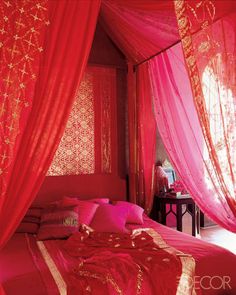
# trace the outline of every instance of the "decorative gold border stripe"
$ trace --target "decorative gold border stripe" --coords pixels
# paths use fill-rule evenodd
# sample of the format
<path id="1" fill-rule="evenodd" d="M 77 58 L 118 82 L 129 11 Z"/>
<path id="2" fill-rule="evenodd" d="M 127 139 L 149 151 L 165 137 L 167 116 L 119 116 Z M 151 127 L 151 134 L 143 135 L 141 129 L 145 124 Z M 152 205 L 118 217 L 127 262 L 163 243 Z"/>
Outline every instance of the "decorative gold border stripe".
<path id="1" fill-rule="evenodd" d="M 62 276 L 53 260 L 45 246 L 43 242 L 41 241 L 37 241 L 37 245 L 44 259 L 44 260 L 48 267 L 55 282 L 58 288 L 59 294 L 62 295 L 66 295 L 67 293 L 67 286 Z"/>
<path id="2" fill-rule="evenodd" d="M 195 262 L 194 258 L 190 255 L 184 253 L 168 245 L 163 239 L 160 234 L 159 234 L 153 229 L 149 228 L 133 230 L 133 234 L 137 234 L 142 231 L 146 231 L 153 239 L 155 244 L 160 248 L 173 255 L 179 256 L 181 261 L 182 267 L 182 272 L 179 281 L 177 289 L 176 295 L 196 295 L 196 292 L 192 283 L 193 281 L 193 277 L 195 273 Z M 46 263 L 57 286 L 60 295 L 67 295 L 67 286 L 62 276 L 44 244 L 42 241 L 37 241 L 37 245 L 44 259 L 45 263 Z"/>
<path id="3" fill-rule="evenodd" d="M 180 277 L 178 281 L 178 285 L 176 295 L 196 295 L 196 292 L 194 287 L 193 280 L 195 272 L 195 268 L 196 264 L 194 258 L 190 255 L 182 252 L 169 245 L 163 240 L 162 236 L 153 229 L 151 228 L 142 228 L 133 231 L 133 234 L 138 234 L 138 232 L 145 231 L 152 237 L 155 244 L 161 249 L 162 249 L 171 254 L 179 257 L 182 265 L 182 272 Z"/>

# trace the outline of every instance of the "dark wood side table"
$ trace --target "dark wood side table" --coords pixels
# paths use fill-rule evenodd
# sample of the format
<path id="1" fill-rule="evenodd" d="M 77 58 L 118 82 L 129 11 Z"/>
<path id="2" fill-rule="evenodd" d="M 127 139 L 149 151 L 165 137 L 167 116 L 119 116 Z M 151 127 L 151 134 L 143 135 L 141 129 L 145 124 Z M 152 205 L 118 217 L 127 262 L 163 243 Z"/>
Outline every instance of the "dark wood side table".
<path id="1" fill-rule="evenodd" d="M 181 197 L 176 197 L 171 195 L 167 193 L 163 194 L 163 195 L 156 197 L 160 210 L 160 222 L 165 225 L 166 225 L 166 217 L 171 213 L 172 213 L 176 216 L 177 230 L 182 232 L 182 219 L 185 214 L 188 213 L 191 215 L 192 219 L 192 235 L 195 236 L 200 233 L 200 220 L 199 222 L 200 215 L 200 211 L 193 200 L 189 194 L 183 195 L 179 196 Z M 166 204 L 170 204 L 170 210 L 167 212 L 166 208 Z M 176 212 L 173 210 L 172 205 L 176 205 Z M 185 205 L 185 209 L 183 212 L 183 205 Z"/>

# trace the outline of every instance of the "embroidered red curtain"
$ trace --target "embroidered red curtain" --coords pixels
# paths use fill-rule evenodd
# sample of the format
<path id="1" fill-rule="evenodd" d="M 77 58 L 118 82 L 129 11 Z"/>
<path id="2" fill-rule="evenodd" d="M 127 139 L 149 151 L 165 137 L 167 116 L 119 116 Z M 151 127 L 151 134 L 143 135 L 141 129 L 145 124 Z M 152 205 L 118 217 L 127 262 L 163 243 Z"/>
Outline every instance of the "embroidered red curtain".
<path id="1" fill-rule="evenodd" d="M 100 0 L 86 1 L 74 1 L 70 0 L 52 1 L 30 1 L 24 2 L 19 1 L 11 2 L 1 1 L 1 11 L 4 15 L 0 22 L 4 22 L 3 30 L 8 34 L 1 34 L 1 72 L 1 111 L 0 124 L 2 141 L 0 146 L 1 164 L 0 231 L 0 248 L 5 244 L 21 219 L 37 192 L 45 176 L 64 130 L 70 111 L 89 53 L 97 20 L 100 4 Z M 23 104 L 26 108 L 29 104 L 29 109 L 23 110 Z M 44 25 L 49 25 L 45 30 Z M 38 52 L 42 52 L 40 58 Z"/>
<path id="2" fill-rule="evenodd" d="M 0 149 L 1 160 L 0 173 L 0 185 L 1 189 L 0 193 L 2 197 L 4 196 L 10 176 L 10 170 L 18 148 L 21 135 L 19 132 L 20 129 L 24 129 L 32 107 L 32 100 L 31 98 L 34 94 L 39 65 L 39 61 L 43 51 L 43 44 L 45 29 L 49 25 L 48 14 L 48 6 L 46 1 L 40 0 L 37 6 L 31 1 L 26 3 L 8 2 L 1 1 L 1 15 L 0 19 L 2 31 L 0 43 L 0 52 L 1 56 L 0 63 L 1 80 L 0 121 L 1 142 Z M 4 199 L 0 198 L 0 203 Z M 32 22 L 34 25 L 32 28 Z"/>

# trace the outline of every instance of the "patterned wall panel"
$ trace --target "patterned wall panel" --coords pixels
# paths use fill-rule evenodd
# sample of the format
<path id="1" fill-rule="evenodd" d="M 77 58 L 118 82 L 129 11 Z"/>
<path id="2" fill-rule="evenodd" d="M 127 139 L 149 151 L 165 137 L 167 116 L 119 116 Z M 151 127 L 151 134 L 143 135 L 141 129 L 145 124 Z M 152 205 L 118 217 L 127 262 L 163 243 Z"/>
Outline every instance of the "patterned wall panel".
<path id="1" fill-rule="evenodd" d="M 47 175 L 74 175 L 100 173 L 112 173 L 112 113 L 113 115 L 116 96 L 116 70 L 111 68 L 97 67 L 91 66 L 87 68 L 79 88 L 78 94 L 76 98 L 63 136 L 51 166 Z"/>
<path id="2" fill-rule="evenodd" d="M 88 72 L 86 72 L 82 81 L 67 124 L 65 131 L 53 160 L 53 162 L 48 172 L 48 175 L 70 175 L 94 173 L 95 166 L 94 143 L 94 101 L 92 75 Z"/>

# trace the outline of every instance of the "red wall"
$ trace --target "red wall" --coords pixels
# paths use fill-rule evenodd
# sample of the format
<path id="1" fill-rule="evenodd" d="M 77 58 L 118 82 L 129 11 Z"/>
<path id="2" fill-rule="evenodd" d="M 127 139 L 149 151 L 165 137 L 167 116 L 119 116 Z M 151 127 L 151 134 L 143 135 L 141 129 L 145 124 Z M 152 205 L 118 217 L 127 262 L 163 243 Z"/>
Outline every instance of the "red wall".
<path id="1" fill-rule="evenodd" d="M 117 107 L 117 112 L 113 131 L 116 137 L 117 146 L 113 149 L 116 151 L 115 157 L 116 167 L 112 174 L 94 174 L 86 175 L 64 176 L 47 176 L 33 204 L 39 204 L 58 199 L 65 195 L 75 195 L 82 198 L 101 197 L 109 197 L 115 200 L 123 200 L 127 198 L 126 177 L 126 167 L 125 148 L 126 144 L 125 139 L 125 122 L 126 90 L 126 63 L 125 58 L 109 38 L 98 23 L 96 30 L 92 47 L 89 59 L 89 64 L 113 67 L 117 68 L 117 99 L 116 103 Z"/>

